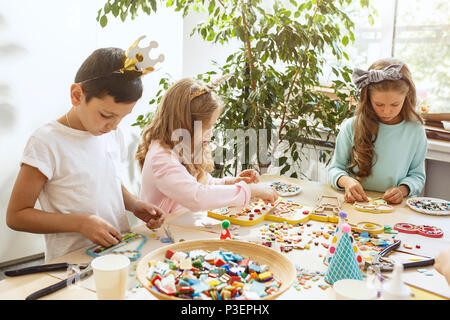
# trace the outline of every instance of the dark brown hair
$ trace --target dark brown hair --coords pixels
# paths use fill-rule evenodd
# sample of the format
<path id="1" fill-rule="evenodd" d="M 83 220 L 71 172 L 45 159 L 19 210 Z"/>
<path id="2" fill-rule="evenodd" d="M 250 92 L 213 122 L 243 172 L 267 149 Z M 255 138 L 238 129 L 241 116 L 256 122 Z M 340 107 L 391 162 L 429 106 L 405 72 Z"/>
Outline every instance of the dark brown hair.
<path id="1" fill-rule="evenodd" d="M 86 96 L 86 103 L 94 97 L 99 98 L 109 95 L 113 97 L 116 103 L 129 103 L 137 101 L 141 98 L 143 90 L 142 82 L 138 73 L 131 72 L 123 73 L 113 73 L 123 67 L 125 51 L 119 48 L 102 48 L 94 51 L 83 63 L 80 67 L 75 77 L 75 83 L 80 83 Z"/>

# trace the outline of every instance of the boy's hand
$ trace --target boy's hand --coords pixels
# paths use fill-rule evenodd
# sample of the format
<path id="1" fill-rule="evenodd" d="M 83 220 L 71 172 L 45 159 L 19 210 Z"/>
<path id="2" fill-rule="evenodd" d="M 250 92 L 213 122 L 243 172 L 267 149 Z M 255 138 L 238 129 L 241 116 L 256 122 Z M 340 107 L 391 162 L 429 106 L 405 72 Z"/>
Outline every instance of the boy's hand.
<path id="1" fill-rule="evenodd" d="M 249 169 L 242 171 L 237 177 L 233 178 L 227 178 L 225 184 L 229 185 L 237 183 L 241 181 L 243 181 L 249 184 L 252 183 L 258 183 L 259 181 L 259 174 L 256 170 L 252 169 Z"/>
<path id="2" fill-rule="evenodd" d="M 83 219 L 80 228 L 80 233 L 90 240 L 94 243 L 101 246 L 108 247 L 118 244 L 121 240 L 121 233 L 107 222 L 101 218 L 95 215 L 83 215 Z"/>
<path id="3" fill-rule="evenodd" d="M 386 191 L 383 196 L 383 199 L 388 202 L 394 204 L 398 204 L 402 202 L 404 197 L 406 197 L 409 193 L 409 189 L 408 187 L 404 185 L 399 185 L 401 186 L 394 187 L 387 190 Z"/>
<path id="4" fill-rule="evenodd" d="M 167 214 L 164 211 L 157 207 L 144 201 L 140 200 L 136 200 L 134 205 L 132 211 L 136 217 L 145 222 L 149 229 L 156 229 L 160 227 L 163 223 Z"/>
<path id="5" fill-rule="evenodd" d="M 365 193 L 363 188 L 359 181 L 353 178 L 346 176 L 341 176 L 338 181 L 338 185 L 345 188 L 345 194 L 344 198 L 346 202 L 351 203 L 355 202 L 356 201 L 361 202 L 365 202 L 370 201 Z"/>

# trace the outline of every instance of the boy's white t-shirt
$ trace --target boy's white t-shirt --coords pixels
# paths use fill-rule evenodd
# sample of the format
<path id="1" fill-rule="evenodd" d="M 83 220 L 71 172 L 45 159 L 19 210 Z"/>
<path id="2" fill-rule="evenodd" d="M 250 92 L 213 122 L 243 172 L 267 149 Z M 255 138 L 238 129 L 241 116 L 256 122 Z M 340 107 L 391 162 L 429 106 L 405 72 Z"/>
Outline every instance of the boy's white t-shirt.
<path id="1" fill-rule="evenodd" d="M 69 128 L 56 121 L 52 121 L 35 131 L 28 141 L 21 162 L 39 169 L 48 179 L 44 185 L 38 198 L 42 210 L 53 213 L 69 214 L 74 213 L 83 213 L 99 216 L 121 232 L 126 231 L 130 228 L 125 209 L 121 186 L 121 160 L 125 151 L 123 137 L 119 129 L 100 136 L 94 136 L 88 132 Z M 46 248 L 45 253 L 45 260 L 49 261 L 73 251 L 94 244 L 80 233 L 73 232 L 71 233 L 57 233 L 45 235 Z"/>

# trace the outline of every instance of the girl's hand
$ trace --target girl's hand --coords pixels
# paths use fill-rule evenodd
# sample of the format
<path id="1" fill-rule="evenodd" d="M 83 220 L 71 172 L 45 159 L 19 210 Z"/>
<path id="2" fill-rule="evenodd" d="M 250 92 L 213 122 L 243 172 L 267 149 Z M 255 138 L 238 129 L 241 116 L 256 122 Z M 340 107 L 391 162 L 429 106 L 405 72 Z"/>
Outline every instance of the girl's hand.
<path id="1" fill-rule="evenodd" d="M 167 214 L 164 211 L 157 207 L 144 201 L 140 200 L 136 200 L 131 211 L 132 211 L 135 216 L 146 223 L 147 227 L 150 229 L 156 229 L 160 227 L 163 223 Z"/>
<path id="2" fill-rule="evenodd" d="M 366 202 L 369 200 L 366 194 L 365 193 L 363 188 L 359 181 L 353 178 L 347 176 L 343 176 L 339 178 L 338 183 L 340 186 L 345 188 L 345 194 L 344 198 L 346 202 L 351 203 L 356 202 L 354 201 L 362 202 Z"/>
<path id="3" fill-rule="evenodd" d="M 409 193 L 409 189 L 408 187 L 404 185 L 399 185 L 401 186 L 394 187 L 387 190 L 386 191 L 383 196 L 383 199 L 388 202 L 394 204 L 398 204 L 402 202 L 404 197 L 406 197 Z"/>
<path id="4" fill-rule="evenodd" d="M 278 193 L 272 188 L 267 185 L 259 184 L 251 184 L 249 185 L 251 192 L 251 197 L 253 197 L 258 198 L 262 200 L 266 203 L 274 203 L 278 198 Z"/>
<path id="5" fill-rule="evenodd" d="M 95 215 L 82 215 L 82 220 L 79 232 L 94 243 L 105 247 L 109 247 L 118 244 L 121 240 L 121 233 L 111 225 L 107 222 L 101 218 Z"/>
<path id="6" fill-rule="evenodd" d="M 243 171 L 236 177 L 234 178 L 228 178 L 224 181 L 226 185 L 230 185 L 235 184 L 241 181 L 248 183 L 246 184 L 257 183 L 259 182 L 259 174 L 256 170 L 252 169 L 248 169 Z"/>
<path id="7" fill-rule="evenodd" d="M 238 175 L 237 179 L 242 179 L 236 182 L 242 181 L 244 181 L 247 183 L 258 183 L 259 181 L 259 174 L 256 170 L 252 169 L 248 169 L 243 171 Z"/>

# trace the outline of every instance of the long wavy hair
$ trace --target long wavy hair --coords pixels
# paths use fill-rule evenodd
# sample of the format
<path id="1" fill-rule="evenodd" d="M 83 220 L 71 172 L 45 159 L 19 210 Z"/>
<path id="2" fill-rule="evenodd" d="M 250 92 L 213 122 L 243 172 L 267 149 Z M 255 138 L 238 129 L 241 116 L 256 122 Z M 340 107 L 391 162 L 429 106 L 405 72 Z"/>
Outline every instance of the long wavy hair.
<path id="1" fill-rule="evenodd" d="M 379 119 L 374 110 L 371 103 L 370 96 L 373 92 L 394 91 L 406 95 L 406 97 L 400 113 L 402 120 L 411 121 L 417 121 L 423 124 L 423 120 L 415 110 L 417 100 L 416 95 L 416 89 L 409 69 L 403 62 L 396 59 L 383 59 L 375 62 L 369 67 L 369 70 L 380 70 L 392 64 L 404 64 L 401 69 L 402 79 L 396 80 L 387 80 L 376 83 L 372 83 L 361 89 L 360 96 L 360 101 L 355 110 L 354 131 L 354 137 L 353 146 L 351 150 L 352 161 L 348 167 L 351 173 L 359 180 L 363 180 L 371 174 L 373 164 L 376 162 L 375 146 L 374 145 L 377 138 L 379 126 Z M 357 166 L 357 171 L 354 170 Z"/>
<path id="2" fill-rule="evenodd" d="M 191 138 L 190 145 L 191 154 L 183 154 L 182 148 L 178 155 L 182 160 L 182 164 L 192 176 L 202 183 L 206 183 L 207 173 L 212 172 L 214 168 L 214 164 L 210 147 L 203 145 L 201 139 L 198 139 L 199 132 L 194 133 L 194 126 L 196 121 L 201 121 L 203 128 L 211 121 L 213 115 L 217 110 L 221 111 L 223 107 L 223 102 L 217 94 L 212 90 L 208 90 L 205 84 L 197 80 L 188 78 L 184 78 L 172 85 L 164 95 L 151 122 L 143 131 L 141 144 L 138 147 L 135 158 L 138 162 L 141 169 L 142 170 L 149 147 L 152 141 L 156 140 L 165 148 L 173 150 L 182 142 L 173 140 L 173 134 L 176 129 L 186 129 Z M 201 161 L 195 161 L 194 150 L 201 150 Z M 193 98 L 189 97 L 194 93 L 204 88 L 206 92 Z M 193 136 L 197 133 L 197 139 Z"/>

